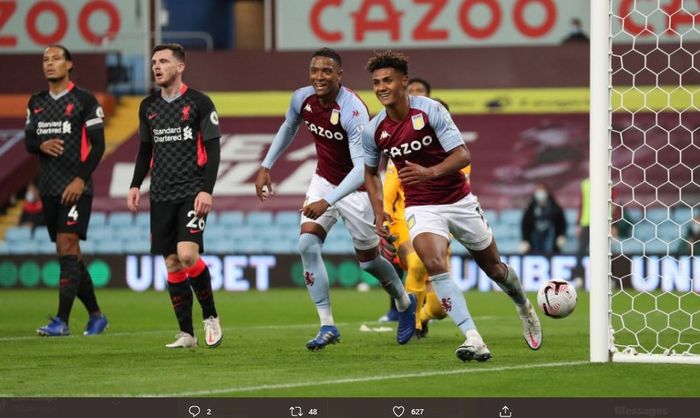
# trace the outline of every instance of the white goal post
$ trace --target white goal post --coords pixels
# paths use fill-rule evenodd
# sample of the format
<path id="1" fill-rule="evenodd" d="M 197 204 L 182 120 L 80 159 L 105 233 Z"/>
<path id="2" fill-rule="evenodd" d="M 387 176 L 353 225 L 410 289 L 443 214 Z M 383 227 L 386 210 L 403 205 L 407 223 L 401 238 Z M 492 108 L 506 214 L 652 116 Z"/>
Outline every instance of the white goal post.
<path id="1" fill-rule="evenodd" d="M 590 63 L 590 362 L 700 363 L 700 251 L 688 235 L 700 218 L 700 3 L 686 0 L 591 0 Z"/>

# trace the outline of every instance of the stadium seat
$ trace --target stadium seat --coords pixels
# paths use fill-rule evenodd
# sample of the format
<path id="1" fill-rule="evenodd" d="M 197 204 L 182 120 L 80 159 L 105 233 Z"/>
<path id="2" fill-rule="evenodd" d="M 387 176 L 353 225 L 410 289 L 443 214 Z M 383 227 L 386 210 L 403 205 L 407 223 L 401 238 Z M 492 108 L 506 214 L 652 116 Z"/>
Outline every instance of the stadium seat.
<path id="1" fill-rule="evenodd" d="M 138 241 L 148 241 L 150 232 L 148 228 L 141 227 L 134 225 L 130 225 L 128 226 L 116 227 L 112 227 L 112 237 L 117 240 L 121 240 L 125 242 Z"/>
<path id="2" fill-rule="evenodd" d="M 272 212 L 252 211 L 247 214 L 246 221 L 247 225 L 264 227 L 273 225 L 273 216 Z"/>
<path id="3" fill-rule="evenodd" d="M 650 240 L 655 237 L 656 231 L 655 225 L 648 221 L 644 220 L 635 225 L 633 229 L 633 237 L 642 242 L 646 242 Z"/>
<path id="4" fill-rule="evenodd" d="M 9 249 L 8 245 L 6 241 L 0 241 L 0 254 L 4 254 L 3 255 L 9 254 Z"/>
<path id="5" fill-rule="evenodd" d="M 244 224 L 244 219 L 245 219 L 243 211 L 227 211 L 219 214 L 218 224 L 222 227 L 228 228 L 233 227 L 239 226 Z"/>
<path id="6" fill-rule="evenodd" d="M 669 218 L 669 214 L 667 208 L 647 208 L 646 213 L 646 219 L 654 224 L 659 224 Z"/>
<path id="7" fill-rule="evenodd" d="M 38 253 L 39 247 L 39 243 L 33 241 L 28 240 L 24 241 L 18 241 L 10 243 L 9 252 L 12 254 L 34 254 Z"/>
<path id="8" fill-rule="evenodd" d="M 43 226 L 38 226 L 34 228 L 32 235 L 32 239 L 35 241 L 41 242 L 46 241 L 50 241 L 50 237 L 49 236 L 47 227 L 42 225 Z"/>
<path id="9" fill-rule="evenodd" d="M 497 211 L 493 210 L 483 210 L 486 219 L 489 224 L 495 223 L 499 222 L 499 214 Z"/>
<path id="10" fill-rule="evenodd" d="M 139 226 L 140 227 L 150 227 L 150 213 L 148 212 L 140 212 L 135 215 L 135 225 Z"/>
<path id="11" fill-rule="evenodd" d="M 501 254 L 519 254 L 519 250 L 520 240 L 498 240 L 498 249 Z"/>
<path id="12" fill-rule="evenodd" d="M 129 226 L 133 224 L 133 215 L 129 212 L 111 212 L 108 218 L 108 224 L 113 227 Z"/>
<path id="13" fill-rule="evenodd" d="M 658 239 L 653 239 L 646 243 L 645 244 L 645 255 L 665 255 L 673 252 L 673 247 L 669 248 L 668 244 Z"/>
<path id="14" fill-rule="evenodd" d="M 275 224 L 279 226 L 285 227 L 292 226 L 298 226 L 300 223 L 300 213 L 296 211 L 281 211 L 276 213 L 275 218 Z"/>
<path id="15" fill-rule="evenodd" d="M 129 254 L 146 254 L 150 253 L 150 242 L 145 240 L 131 240 L 125 242 L 123 246 L 125 252 Z"/>
<path id="16" fill-rule="evenodd" d="M 95 253 L 95 245 L 93 241 L 81 241 L 80 245 L 81 253 L 91 255 Z"/>
<path id="17" fill-rule="evenodd" d="M 92 212 L 90 218 L 90 224 L 88 225 L 105 225 L 107 216 L 104 212 Z"/>
<path id="18" fill-rule="evenodd" d="M 121 240 L 107 240 L 105 241 L 101 240 L 95 242 L 95 254 L 109 254 L 111 253 L 120 254 L 124 252 L 124 246 Z"/>
<path id="19" fill-rule="evenodd" d="M 218 223 L 218 213 L 216 212 L 210 212 L 207 216 L 206 225 L 209 226 L 216 226 Z"/>
<path id="20" fill-rule="evenodd" d="M 30 227 L 24 226 L 16 226 L 8 229 L 5 236 L 6 241 L 11 244 L 19 242 L 26 242 L 32 240 L 32 231 Z"/>
<path id="21" fill-rule="evenodd" d="M 522 221 L 523 211 L 516 209 L 508 209 L 500 211 L 500 223 L 511 226 L 515 226 L 519 227 Z"/>
<path id="22" fill-rule="evenodd" d="M 88 228 L 87 236 L 90 241 L 104 240 L 108 240 L 112 239 L 112 232 L 113 228 L 108 225 L 94 225 L 91 223 Z"/>
<path id="23" fill-rule="evenodd" d="M 38 251 L 36 251 L 40 254 L 56 254 L 56 244 L 48 239 L 48 236 L 47 239 L 43 241 L 38 242 Z"/>
<path id="24" fill-rule="evenodd" d="M 672 220 L 681 225 L 691 220 L 692 218 L 692 213 L 691 208 L 687 207 L 680 206 L 675 208 L 671 211 L 671 216 Z"/>

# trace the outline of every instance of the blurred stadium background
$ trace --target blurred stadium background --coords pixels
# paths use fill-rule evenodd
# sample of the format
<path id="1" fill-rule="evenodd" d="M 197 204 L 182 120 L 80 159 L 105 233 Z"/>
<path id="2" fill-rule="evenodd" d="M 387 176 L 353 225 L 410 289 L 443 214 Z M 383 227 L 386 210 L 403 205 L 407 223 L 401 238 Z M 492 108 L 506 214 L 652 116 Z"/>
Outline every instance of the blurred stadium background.
<path id="1" fill-rule="evenodd" d="M 589 1 L 440 1 L 204 0 L 193 2 L 181 0 L 106 1 L 64 0 L 47 2 L 5 1 L 0 28 L 0 52 L 4 69 L 0 95 L 0 288 L 54 287 L 58 280 L 54 249 L 44 228 L 17 227 L 26 185 L 36 176 L 37 160 L 24 151 L 23 126 L 27 99 L 32 92 L 45 88 L 39 57 L 46 43 L 63 43 L 75 54 L 74 82 L 96 93 L 107 111 L 107 154 L 93 177 L 96 187 L 88 241 L 81 244 L 99 286 L 163 290 L 165 271 L 149 255 L 148 205 L 135 215 L 126 211 L 125 200 L 137 147 L 137 103 L 152 86 L 149 71 L 150 47 L 162 41 L 183 43 L 188 50 L 186 83 L 211 95 L 220 113 L 223 135 L 222 162 L 204 244 L 217 286 L 232 290 L 303 286 L 296 249 L 299 209 L 316 160 L 310 136 L 303 130 L 272 172 L 277 195 L 261 206 L 254 196 L 254 175 L 283 117 L 292 90 L 306 83 L 310 51 L 325 45 L 339 49 L 344 59 L 344 83 L 359 92 L 374 114 L 379 108 L 363 66 L 372 50 L 390 48 L 409 54 L 411 75 L 431 81 L 435 96 L 447 101 L 473 155 L 472 188 L 480 200 L 503 253 L 519 270 L 528 291 L 551 277 L 571 279 L 577 261 L 575 232 L 581 182 L 588 174 L 588 43 L 563 41 L 571 34 L 573 18 L 588 32 Z M 616 259 L 617 268 L 627 272 L 634 256 L 673 253 L 684 229 L 690 222 L 694 205 L 680 202 L 677 206 L 652 205 L 628 208 L 621 216 L 626 258 Z M 683 84 L 700 83 L 691 43 L 677 53 L 670 34 L 660 37 L 661 54 L 651 55 L 656 38 L 637 37 L 637 52 L 614 61 L 616 80 L 649 87 L 678 83 L 677 73 L 663 70 L 668 62 L 688 69 Z M 563 254 L 556 256 L 520 256 L 520 220 L 537 181 L 547 183 L 565 210 L 568 226 Z M 662 112 L 668 98 L 637 100 L 634 92 L 619 94 L 630 114 L 662 127 L 643 136 L 646 146 L 635 154 L 663 164 L 654 152 L 679 123 Z M 341 223 L 329 235 L 325 247 L 335 285 L 351 287 L 366 279 L 354 265 L 351 242 Z M 461 245 L 454 245 L 453 274 L 464 289 L 491 290 L 490 282 L 471 263 Z M 654 202 L 665 189 L 652 188 L 620 189 L 621 199 L 636 193 L 635 202 Z M 700 117 L 694 112 L 684 114 L 684 141 L 694 148 L 696 164 L 698 150 L 692 138 Z M 644 170 L 626 170 L 626 183 L 643 182 Z M 617 131 L 632 123 L 630 115 L 614 115 Z M 685 190 L 684 202 L 699 199 L 697 183 Z M 630 16 L 626 30 L 644 23 L 644 16 Z M 629 4 L 617 1 L 622 17 Z M 658 227 L 654 219 L 671 221 Z M 688 40 L 698 42 L 697 30 Z"/>

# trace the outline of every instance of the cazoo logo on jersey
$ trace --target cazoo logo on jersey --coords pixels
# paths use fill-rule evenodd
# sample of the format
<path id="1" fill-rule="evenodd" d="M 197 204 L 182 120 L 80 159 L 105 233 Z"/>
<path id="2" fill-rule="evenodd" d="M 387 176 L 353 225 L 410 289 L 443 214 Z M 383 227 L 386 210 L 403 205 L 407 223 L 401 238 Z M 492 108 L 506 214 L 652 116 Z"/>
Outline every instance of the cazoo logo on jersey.
<path id="1" fill-rule="evenodd" d="M 425 135 L 422 139 L 418 140 L 414 140 L 409 142 L 400 144 L 400 146 L 393 147 L 382 150 L 385 154 L 392 158 L 399 157 L 410 154 L 414 152 L 420 151 L 423 147 L 427 147 L 432 144 L 433 138 L 429 135 Z"/>
<path id="2" fill-rule="evenodd" d="M 315 124 L 305 121 L 309 131 L 321 137 L 324 137 L 328 139 L 335 139 L 340 141 L 346 139 L 342 132 L 333 132 L 329 130 L 322 127 L 316 126 Z"/>

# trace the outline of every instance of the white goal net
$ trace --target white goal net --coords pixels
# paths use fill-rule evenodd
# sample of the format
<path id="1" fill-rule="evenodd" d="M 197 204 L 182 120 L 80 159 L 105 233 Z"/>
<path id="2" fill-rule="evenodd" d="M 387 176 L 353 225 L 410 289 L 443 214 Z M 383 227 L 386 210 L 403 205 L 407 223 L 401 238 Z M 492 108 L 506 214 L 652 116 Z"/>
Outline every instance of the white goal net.
<path id="1" fill-rule="evenodd" d="M 700 362 L 700 139 L 700 2 L 693 0 L 607 0 L 610 32 L 606 44 L 608 72 L 606 91 L 609 99 L 607 149 L 594 151 L 592 144 L 591 154 L 605 152 L 608 165 L 607 209 L 606 254 L 608 284 L 607 307 L 607 330 L 591 327 L 592 336 L 607 332 L 608 358 L 614 361 L 650 362 Z M 592 194 L 591 206 L 600 205 L 600 187 L 597 197 Z M 592 37 L 592 68 L 598 46 Z M 592 186 L 593 171 L 601 168 L 591 157 Z M 592 308 L 601 309 L 593 300 L 602 293 L 592 294 Z M 592 235 L 591 248 L 602 240 Z M 591 126 L 592 142 L 597 131 Z M 592 250 L 591 263 L 596 255 Z"/>

